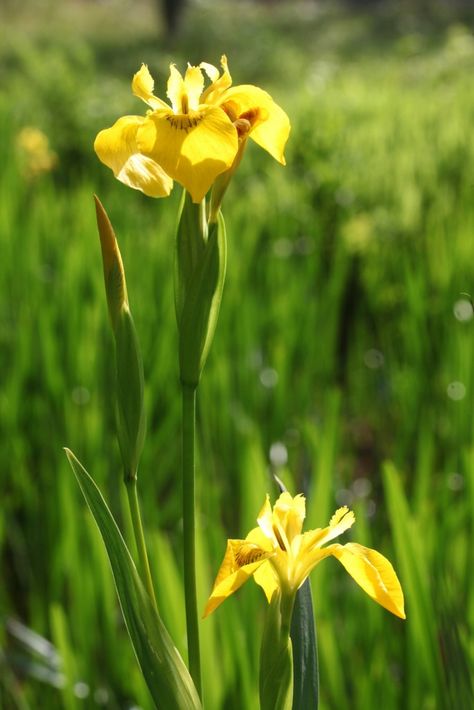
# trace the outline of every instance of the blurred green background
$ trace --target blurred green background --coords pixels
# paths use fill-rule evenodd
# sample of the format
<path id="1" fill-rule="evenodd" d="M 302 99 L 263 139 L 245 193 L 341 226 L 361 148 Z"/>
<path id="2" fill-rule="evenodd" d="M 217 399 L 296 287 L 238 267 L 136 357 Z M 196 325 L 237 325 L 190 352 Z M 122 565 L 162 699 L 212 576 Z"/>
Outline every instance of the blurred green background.
<path id="1" fill-rule="evenodd" d="M 126 113 L 143 113 L 144 106 L 130 94 L 130 78 L 144 60 L 149 66 L 163 97 L 169 62 L 215 63 L 225 51 L 235 83 L 255 83 L 267 89 L 288 112 L 293 126 L 284 169 L 252 144 L 230 189 L 224 205 L 229 239 L 228 274 L 219 324 L 200 390 L 198 433 L 200 534 L 198 554 L 199 598 L 203 606 L 224 551 L 226 537 L 242 537 L 253 525 L 267 490 L 275 497 L 274 472 L 293 490 L 307 493 L 309 528 L 325 525 L 338 505 L 348 504 L 356 510 L 357 523 L 346 537 L 378 549 L 392 560 L 406 593 L 407 622 L 401 622 L 370 601 L 333 559 L 324 563 L 311 575 L 321 663 L 321 709 L 472 708 L 474 581 L 473 311 L 469 295 L 474 289 L 474 18 L 462 4 L 442 2 L 255 2 L 191 0 L 168 28 L 162 6 L 152 0 L 2 0 L 0 15 L 0 705 L 1 709 L 151 708 L 121 618 L 104 549 L 63 454 L 65 444 L 73 449 L 101 487 L 127 535 L 130 527 L 120 479 L 120 460 L 114 434 L 113 396 L 114 368 L 92 194 L 99 194 L 116 228 L 127 271 L 130 300 L 142 344 L 147 384 L 148 435 L 141 467 L 141 493 L 160 608 L 180 650 L 184 653 L 179 476 L 180 407 L 173 298 L 173 232 L 180 189 L 167 200 L 153 200 L 118 183 L 92 152 L 95 134 Z M 257 708 L 258 655 L 265 603 L 261 590 L 250 583 L 202 625 L 205 698 L 208 710 Z"/>

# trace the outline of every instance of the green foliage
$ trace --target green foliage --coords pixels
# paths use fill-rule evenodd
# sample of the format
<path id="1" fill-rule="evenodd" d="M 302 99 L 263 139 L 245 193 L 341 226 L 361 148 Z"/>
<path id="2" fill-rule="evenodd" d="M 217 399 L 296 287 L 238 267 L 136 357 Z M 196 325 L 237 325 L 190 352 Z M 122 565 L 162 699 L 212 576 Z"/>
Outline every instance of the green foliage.
<path id="1" fill-rule="evenodd" d="M 312 584 L 321 668 L 321 709 L 431 708 L 442 699 L 456 707 L 471 707 L 474 613 L 472 532 L 474 528 L 473 427 L 474 340 L 472 310 L 462 292 L 473 292 L 474 97 L 471 90 L 474 49 L 470 27 L 453 23 L 431 28 L 420 18 L 387 18 L 382 33 L 376 14 L 300 14 L 299 4 L 267 13 L 262 7 L 227 4 L 218 15 L 203 2 L 190 15 L 178 47 L 159 43 L 148 15 L 134 12 L 121 27 L 97 19 L 109 3 L 74 3 L 88 11 L 62 33 L 54 16 L 46 30 L 55 43 L 14 31 L 1 43 L 0 140 L 0 487 L 1 624 L 0 705 L 7 707 L 151 707 L 120 616 L 105 550 L 60 449 L 69 444 L 90 464 L 133 553 L 133 542 L 125 497 L 118 489 L 122 461 L 115 441 L 113 341 L 108 328 L 92 194 L 103 197 L 120 239 L 135 322 L 143 352 L 148 434 L 141 461 L 140 490 L 153 576 L 164 621 L 184 656 L 180 511 L 177 474 L 180 411 L 176 324 L 173 309 L 173 238 L 179 194 L 156 202 L 120 185 L 93 156 L 91 146 L 96 132 L 126 112 L 141 113 L 128 81 L 142 60 L 160 70 L 162 90 L 167 59 L 216 62 L 225 50 L 236 83 L 251 81 L 264 85 L 289 112 L 293 126 L 285 170 L 251 145 L 223 203 L 228 232 L 228 270 L 218 327 L 201 386 L 198 420 L 198 597 L 202 609 L 229 535 L 237 538 L 251 527 L 266 492 L 276 495 L 271 473 L 277 472 L 290 490 L 307 492 L 309 526 L 324 526 L 338 504 L 353 504 L 357 517 L 354 536 L 392 559 L 406 592 L 407 621 L 402 623 L 371 603 L 332 560 L 314 570 Z M 260 589 L 249 584 L 202 624 L 204 702 L 210 708 L 251 709 L 258 703 L 258 655 L 266 605 Z M 30 177 L 17 143 L 19 129 L 30 124 L 45 131 L 59 160 L 53 172 Z M 15 618 L 54 642 L 61 653 L 66 687 L 59 688 L 47 658 L 21 643 L 2 619 Z M 393 461 L 382 476 L 385 459 Z"/>
<path id="2" fill-rule="evenodd" d="M 120 531 L 99 489 L 82 465 L 70 450 L 66 449 L 66 454 L 77 481 L 101 534 L 109 558 L 121 608 L 134 650 L 156 707 L 165 709 L 175 707 L 184 710 L 199 710 L 201 703 L 188 671 L 161 619 L 152 601 L 146 592 Z"/>

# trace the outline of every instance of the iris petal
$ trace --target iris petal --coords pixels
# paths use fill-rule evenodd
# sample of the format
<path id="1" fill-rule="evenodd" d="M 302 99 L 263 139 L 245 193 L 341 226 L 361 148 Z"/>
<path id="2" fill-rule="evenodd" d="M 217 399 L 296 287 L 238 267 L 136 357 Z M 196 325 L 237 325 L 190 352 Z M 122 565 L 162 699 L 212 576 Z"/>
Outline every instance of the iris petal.
<path id="1" fill-rule="evenodd" d="M 102 162 L 113 170 L 115 177 L 123 183 L 152 197 L 161 197 L 169 195 L 173 185 L 173 181 L 165 172 L 162 167 L 149 157 L 141 155 L 138 149 L 136 140 L 137 132 L 147 119 L 137 116 L 126 116 L 121 118 L 110 128 L 102 130 L 97 136 L 94 145 L 95 151 Z"/>
<path id="2" fill-rule="evenodd" d="M 170 112 L 159 111 L 149 115 L 138 132 L 137 141 L 139 150 L 163 167 L 166 173 L 183 185 L 191 195 L 194 202 L 201 201 L 218 175 L 224 171 L 232 164 L 238 148 L 237 133 L 224 112 L 217 108 L 212 108 L 201 112 L 177 115 Z"/>
<path id="3" fill-rule="evenodd" d="M 212 82 L 211 84 L 201 96 L 201 104 L 218 104 L 226 91 L 232 84 L 232 79 L 228 69 L 227 60 L 226 56 L 224 54 L 221 58 L 221 64 L 223 71 L 221 77 L 214 66 L 204 63 L 201 65 L 208 75 Z"/>
<path id="4" fill-rule="evenodd" d="M 192 110 L 197 110 L 200 102 L 199 100 L 204 87 L 204 79 L 201 71 L 199 67 L 192 66 L 188 66 L 184 79 L 185 87 L 187 93 L 189 109 Z"/>
<path id="5" fill-rule="evenodd" d="M 215 581 L 213 589 L 207 603 L 203 617 L 207 616 L 211 613 L 228 597 L 243 585 L 267 559 L 271 553 L 261 549 L 257 545 L 246 540 L 228 540 L 226 552 Z"/>
<path id="6" fill-rule="evenodd" d="M 162 108 L 169 108 L 165 102 L 153 95 L 154 85 L 154 81 L 150 73 L 146 64 L 142 64 L 141 68 L 134 76 L 132 82 L 132 90 L 133 94 L 144 101 L 150 106 L 155 109 Z"/>
<path id="7" fill-rule="evenodd" d="M 280 496 L 274 506 L 273 511 L 274 518 L 278 519 L 285 532 L 287 540 L 290 544 L 295 537 L 301 533 L 302 528 L 306 513 L 305 498 L 301 495 L 291 496 L 288 492 L 284 492 Z"/>
<path id="8" fill-rule="evenodd" d="M 270 562 L 266 560 L 263 564 L 256 569 L 253 574 L 254 580 L 263 590 L 267 599 L 268 603 L 270 603 L 274 592 L 279 588 L 279 580 L 274 568 Z"/>
<path id="9" fill-rule="evenodd" d="M 182 98 L 185 93 L 185 86 L 183 78 L 181 74 L 174 64 L 170 64 L 170 75 L 167 84 L 167 95 L 171 102 L 174 113 L 180 113 L 183 111 L 182 104 Z"/>
<path id="10" fill-rule="evenodd" d="M 400 583 L 391 564 L 385 557 L 375 550 L 363 546 L 356 543 L 347 543 L 345 546 L 334 544 L 332 553 L 341 563 L 357 583 L 370 597 L 396 616 L 405 619 L 404 604 L 404 598 Z"/>
<path id="11" fill-rule="evenodd" d="M 348 506 L 343 506 L 337 510 L 330 520 L 329 526 L 304 533 L 305 542 L 304 543 L 306 550 L 315 547 L 319 548 L 324 544 L 339 536 L 353 525 L 355 521 L 355 514 L 346 507 Z"/>
<path id="12" fill-rule="evenodd" d="M 239 115 L 253 109 L 258 109 L 261 116 L 266 119 L 258 123 L 250 133 L 250 137 L 280 163 L 285 165 L 284 150 L 290 131 L 290 124 L 287 114 L 276 104 L 268 93 L 259 88 L 252 85 L 240 85 L 227 90 L 223 98 L 223 103 L 229 101 L 239 106 Z"/>

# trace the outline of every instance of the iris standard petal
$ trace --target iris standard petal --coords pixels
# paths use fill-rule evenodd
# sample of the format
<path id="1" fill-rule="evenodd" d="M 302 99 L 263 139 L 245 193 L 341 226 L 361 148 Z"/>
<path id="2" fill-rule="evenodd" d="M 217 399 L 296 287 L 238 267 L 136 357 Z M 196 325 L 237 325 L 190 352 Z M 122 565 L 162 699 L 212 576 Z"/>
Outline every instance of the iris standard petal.
<path id="1" fill-rule="evenodd" d="M 339 560 L 346 570 L 366 593 L 373 599 L 396 616 L 405 619 L 404 598 L 400 583 L 390 562 L 382 555 L 374 550 L 355 543 L 348 543 L 344 546 L 336 544 L 327 549 L 332 549 L 332 554 Z"/>
<path id="2" fill-rule="evenodd" d="M 136 140 L 137 132 L 147 119 L 137 116 L 126 116 L 121 118 L 110 128 L 102 130 L 97 136 L 94 143 L 94 149 L 100 160 L 106 165 L 113 170 L 115 177 L 123 183 L 152 197 L 161 197 L 169 195 L 173 185 L 173 181 L 165 172 L 160 165 L 150 158 L 140 154 Z"/>
<path id="3" fill-rule="evenodd" d="M 182 101 L 183 96 L 186 94 L 184 80 L 181 74 L 174 64 L 170 64 L 170 75 L 167 84 L 167 95 L 171 102 L 174 113 L 179 114 L 183 112 Z"/>
<path id="4" fill-rule="evenodd" d="M 154 81 L 150 73 L 146 64 L 142 64 L 141 68 L 134 76 L 132 80 L 132 90 L 133 94 L 144 101 L 154 109 L 164 108 L 169 109 L 169 106 L 163 101 L 153 94 L 154 86 Z"/>
<path id="5" fill-rule="evenodd" d="M 212 65 L 203 62 L 200 66 L 202 67 L 212 82 L 211 84 L 201 96 L 201 104 L 205 104 L 216 105 L 220 102 L 223 95 L 232 84 L 232 79 L 228 68 L 226 55 L 222 55 L 221 60 L 222 74 L 220 77 L 218 70 Z"/>
<path id="6" fill-rule="evenodd" d="M 137 134 L 137 144 L 140 152 L 152 158 L 172 177 L 185 187 L 195 203 L 201 201 L 218 175 L 230 167 L 238 150 L 238 140 L 235 128 L 221 109 L 212 108 L 205 110 L 178 115 L 169 112 L 159 111 L 149 115 Z"/>
<path id="7" fill-rule="evenodd" d="M 204 612 L 204 618 L 214 611 L 223 601 L 243 585 L 268 558 L 272 554 L 262 549 L 258 545 L 247 540 L 228 540 L 226 552 Z"/>
<path id="8" fill-rule="evenodd" d="M 199 67 L 204 70 L 206 74 L 213 84 L 219 77 L 220 71 L 213 65 L 209 63 L 205 62 L 201 62 Z"/>
<path id="9" fill-rule="evenodd" d="M 201 95 L 204 87 L 204 79 L 200 67 L 188 66 L 184 80 L 185 87 L 188 99 L 188 106 L 189 110 L 198 110 Z"/>
<path id="10" fill-rule="evenodd" d="M 250 131 L 250 137 L 280 163 L 285 165 L 284 150 L 291 128 L 288 116 L 273 100 L 269 94 L 261 89 L 252 85 L 240 85 L 227 90 L 222 98 L 222 103 L 230 102 L 239 107 L 239 115 L 257 109 L 261 118 Z"/>
<path id="11" fill-rule="evenodd" d="M 305 540 L 305 546 L 308 550 L 312 547 L 319 547 L 339 536 L 352 526 L 356 520 L 353 511 L 349 510 L 347 506 L 343 506 L 336 511 L 332 517 L 329 524 L 326 528 L 319 528 L 304 534 Z"/>
<path id="12" fill-rule="evenodd" d="M 281 525 L 285 531 L 286 537 L 290 545 L 293 539 L 301 533 L 302 528 L 306 513 L 305 498 L 300 494 L 293 497 L 287 492 L 283 492 L 273 507 L 273 516 L 278 519 Z"/>
<path id="13" fill-rule="evenodd" d="M 257 520 L 259 528 L 264 536 L 275 546 L 278 544 L 274 534 L 273 527 L 273 513 L 268 494 L 267 495 L 265 501 L 258 515 Z"/>

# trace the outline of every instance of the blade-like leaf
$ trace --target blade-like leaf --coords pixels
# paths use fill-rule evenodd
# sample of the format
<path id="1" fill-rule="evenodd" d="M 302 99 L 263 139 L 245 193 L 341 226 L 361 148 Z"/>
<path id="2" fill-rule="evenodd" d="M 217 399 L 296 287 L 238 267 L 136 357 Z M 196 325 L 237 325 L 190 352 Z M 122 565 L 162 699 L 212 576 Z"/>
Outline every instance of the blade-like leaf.
<path id="1" fill-rule="evenodd" d="M 315 623 L 314 619 L 311 588 L 309 579 L 307 579 L 298 591 L 296 596 L 292 619 L 290 636 L 292 641 L 293 655 L 293 701 L 292 710 L 317 710 L 318 706 L 319 680 L 317 642 Z"/>
<path id="2" fill-rule="evenodd" d="M 70 450 L 66 449 L 66 454 L 88 506 L 94 517 L 105 545 L 109 558 L 122 611 L 136 656 L 156 706 L 165 710 L 197 710 L 201 708 L 200 700 L 188 671 L 165 627 L 144 588 L 130 554 L 117 525 L 98 487 L 79 461 Z"/>

